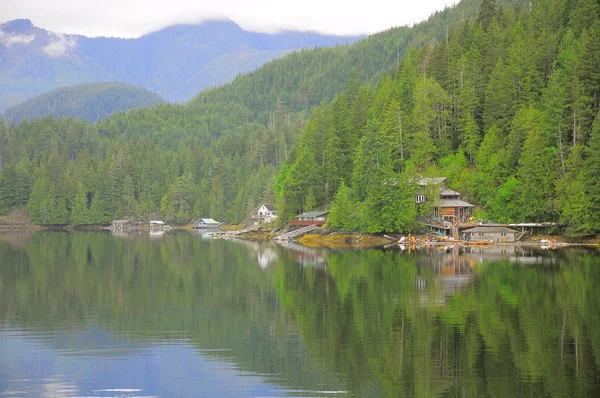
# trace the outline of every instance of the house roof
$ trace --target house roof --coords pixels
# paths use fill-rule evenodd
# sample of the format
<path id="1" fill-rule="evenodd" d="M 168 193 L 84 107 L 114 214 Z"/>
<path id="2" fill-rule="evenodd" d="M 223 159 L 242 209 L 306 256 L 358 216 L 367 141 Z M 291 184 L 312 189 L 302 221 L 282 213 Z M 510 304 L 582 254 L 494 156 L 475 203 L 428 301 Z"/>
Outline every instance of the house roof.
<path id="1" fill-rule="evenodd" d="M 421 186 L 436 185 L 441 184 L 447 181 L 447 177 L 422 177 L 418 179 L 418 184 Z"/>
<path id="2" fill-rule="evenodd" d="M 163 225 L 165 224 L 164 221 L 159 221 L 151 220 L 149 223 L 149 224 L 154 225 Z"/>
<path id="3" fill-rule="evenodd" d="M 114 220 L 113 219 L 112 224 L 122 224 L 131 223 L 131 220 Z"/>
<path id="4" fill-rule="evenodd" d="M 464 201 L 456 199 L 442 199 L 441 198 L 439 207 L 474 207 L 474 205 Z"/>
<path id="5" fill-rule="evenodd" d="M 500 232 L 513 233 L 518 233 L 518 231 L 516 231 L 507 227 L 497 226 L 476 226 L 478 227 L 471 228 L 463 231 L 463 232 L 470 233 L 476 233 L 487 232 L 496 233 Z"/>
<path id="6" fill-rule="evenodd" d="M 207 224 L 218 224 L 220 223 L 214 220 L 215 219 L 207 218 L 203 218 L 199 220 L 199 222 L 203 222 Z"/>
<path id="7" fill-rule="evenodd" d="M 263 204 L 264 207 L 268 210 L 272 212 L 276 210 L 274 204 Z"/>
<path id="8" fill-rule="evenodd" d="M 309 211 L 296 216 L 296 218 L 304 217 L 305 218 L 314 218 L 319 217 L 324 215 L 329 214 L 329 211 Z"/>
<path id="9" fill-rule="evenodd" d="M 444 188 L 440 190 L 440 195 L 443 196 L 460 196 L 460 193 L 446 188 Z"/>

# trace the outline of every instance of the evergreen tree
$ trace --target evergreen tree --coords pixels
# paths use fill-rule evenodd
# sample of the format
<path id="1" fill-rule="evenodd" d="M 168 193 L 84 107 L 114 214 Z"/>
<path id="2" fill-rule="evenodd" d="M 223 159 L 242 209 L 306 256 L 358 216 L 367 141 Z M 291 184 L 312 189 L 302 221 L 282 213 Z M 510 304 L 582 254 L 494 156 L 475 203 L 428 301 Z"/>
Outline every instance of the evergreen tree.
<path id="1" fill-rule="evenodd" d="M 590 233 L 600 233 L 600 179 L 598 178 L 600 171 L 600 113 L 598 113 L 594 122 L 589 142 L 589 146 L 587 156 L 583 170 L 583 182 L 585 185 L 585 203 L 590 205 L 585 209 L 588 216 L 587 221 L 584 225 L 583 230 Z"/>
<path id="2" fill-rule="evenodd" d="M 520 183 L 518 193 L 518 202 L 519 210 L 518 214 L 521 220 L 526 221 L 546 221 L 555 219 L 553 202 L 554 192 L 554 183 L 557 177 L 557 150 L 553 147 L 546 147 L 543 142 L 540 130 L 532 129 L 524 144 L 523 153 L 518 171 L 518 175 Z"/>
<path id="3" fill-rule="evenodd" d="M 74 225 L 79 225 L 90 224 L 90 219 L 89 212 L 87 206 L 87 197 L 86 192 L 84 188 L 83 183 L 79 182 L 77 193 L 74 199 L 73 207 L 71 213 L 71 220 Z"/>
<path id="4" fill-rule="evenodd" d="M 315 197 L 313 193 L 312 187 L 310 188 L 309 188 L 308 192 L 305 198 L 304 207 L 303 209 L 305 213 L 306 212 L 315 210 L 316 206 L 316 201 Z"/>
<path id="5" fill-rule="evenodd" d="M 590 233 L 587 229 L 590 224 L 591 211 L 589 198 L 586 194 L 585 167 L 584 155 L 585 149 L 583 145 L 576 145 L 572 149 L 565 166 L 565 174 L 556 181 L 556 192 L 555 209 L 559 213 L 561 222 L 565 224 L 568 232 L 572 235 L 584 235 Z"/>
<path id="6" fill-rule="evenodd" d="M 484 29 L 487 30 L 492 21 L 496 18 L 498 11 L 497 5 L 495 0 L 482 0 L 479 8 L 479 12 L 477 18 L 478 23 L 481 24 Z"/>
<path id="7" fill-rule="evenodd" d="M 335 230 L 352 230 L 353 228 L 352 218 L 354 210 L 354 205 L 351 198 L 351 194 L 350 190 L 343 181 L 341 181 L 334 199 L 328 218 L 328 222 L 331 228 Z"/>

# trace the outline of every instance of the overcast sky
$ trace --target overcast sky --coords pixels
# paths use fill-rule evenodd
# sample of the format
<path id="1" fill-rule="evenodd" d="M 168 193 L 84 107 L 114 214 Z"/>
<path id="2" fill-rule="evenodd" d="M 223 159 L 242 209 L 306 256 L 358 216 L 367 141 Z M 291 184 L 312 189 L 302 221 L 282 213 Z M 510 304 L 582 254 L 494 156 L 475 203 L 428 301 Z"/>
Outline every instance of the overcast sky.
<path id="1" fill-rule="evenodd" d="M 36 26 L 59 33 L 72 33 L 94 36 L 136 37 L 175 23 L 198 22 L 210 18 L 231 19 L 247 30 L 266 32 L 273 32 L 284 29 L 316 31 L 337 34 L 358 34 L 378 32 L 394 26 L 410 24 L 424 20 L 435 11 L 454 4 L 456 0 L 304 0 L 298 1 L 278 0 L 117 0 L 0 0 L 0 22 L 21 18 L 30 19 Z"/>

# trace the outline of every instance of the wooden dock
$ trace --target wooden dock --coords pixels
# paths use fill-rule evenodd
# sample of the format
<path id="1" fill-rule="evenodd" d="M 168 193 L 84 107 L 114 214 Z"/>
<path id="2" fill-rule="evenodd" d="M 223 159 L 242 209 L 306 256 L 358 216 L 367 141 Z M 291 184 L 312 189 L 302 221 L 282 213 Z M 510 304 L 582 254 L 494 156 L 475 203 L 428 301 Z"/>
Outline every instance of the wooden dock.
<path id="1" fill-rule="evenodd" d="M 308 226 L 279 235 L 274 238 L 276 240 L 292 240 L 292 239 L 305 234 L 319 228 L 317 225 L 313 224 Z"/>

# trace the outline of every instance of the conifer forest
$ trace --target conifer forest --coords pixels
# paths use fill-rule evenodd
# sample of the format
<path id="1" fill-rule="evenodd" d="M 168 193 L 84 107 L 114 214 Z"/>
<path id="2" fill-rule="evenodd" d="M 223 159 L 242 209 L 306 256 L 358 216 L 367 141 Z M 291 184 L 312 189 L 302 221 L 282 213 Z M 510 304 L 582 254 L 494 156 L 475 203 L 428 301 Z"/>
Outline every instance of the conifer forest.
<path id="1" fill-rule="evenodd" d="M 412 27 L 395 28 L 367 37 L 352 45 L 296 51 L 222 86 L 203 91 L 186 104 L 165 104 L 118 113 L 91 124 L 72 117 L 0 123 L 0 215 L 25 208 L 32 223 L 47 225 L 107 224 L 113 219 L 132 218 L 145 220 L 157 213 L 169 222 L 186 223 L 201 216 L 231 223 L 239 223 L 262 203 L 275 203 L 281 223 L 306 210 L 329 209 L 331 229 L 370 232 L 409 232 L 416 228 L 415 181 L 419 176 L 447 176 L 451 187 L 476 206 L 476 216 L 494 223 L 560 221 L 570 235 L 600 234 L 600 2 L 596 0 L 540 0 L 524 1 L 466 0 Z"/>

